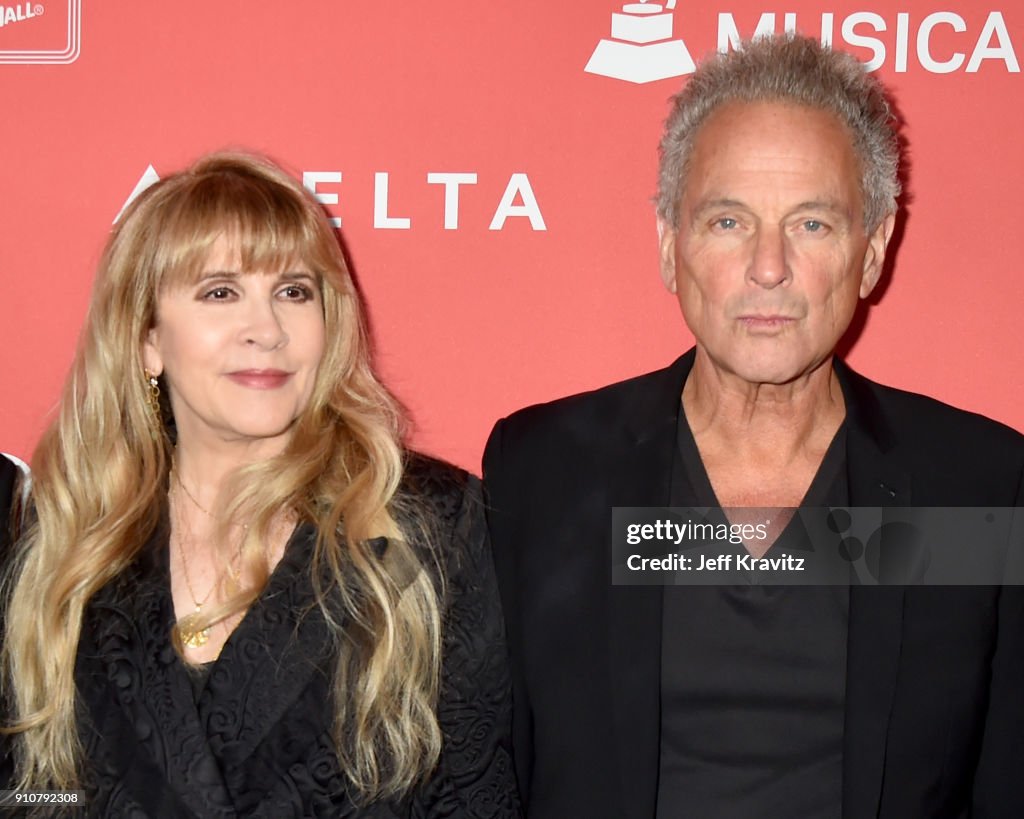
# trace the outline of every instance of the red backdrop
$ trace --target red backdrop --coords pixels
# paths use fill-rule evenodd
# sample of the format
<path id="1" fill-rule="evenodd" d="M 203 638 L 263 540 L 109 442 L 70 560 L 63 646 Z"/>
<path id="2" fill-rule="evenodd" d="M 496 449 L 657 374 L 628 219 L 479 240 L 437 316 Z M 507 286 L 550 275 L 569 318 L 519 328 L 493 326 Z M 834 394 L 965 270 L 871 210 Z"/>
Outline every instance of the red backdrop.
<path id="1" fill-rule="evenodd" d="M 382 376 L 412 412 L 415 445 L 474 469 L 492 421 L 516 408 L 663 366 L 692 341 L 659 278 L 653 208 L 658 136 L 668 100 L 686 76 L 653 79 L 641 71 L 681 72 L 679 40 L 695 60 L 730 36 L 792 26 L 872 61 L 891 88 L 907 124 L 912 194 L 893 272 L 849 352 L 850 363 L 876 380 L 927 393 L 1024 429 L 1024 346 L 1019 329 L 1024 306 L 1020 229 L 1024 118 L 1024 7 L 1001 0 L 833 2 L 680 2 L 659 25 L 673 30 L 652 44 L 629 43 L 613 12 L 632 20 L 648 17 L 609 0 L 574 3 L 381 2 L 192 0 L 156 4 L 119 0 L 48 0 L 4 5 L 0 33 L 0 277 L 0 448 L 27 458 L 56 400 L 85 310 L 93 270 L 110 224 L 149 166 L 164 174 L 213 149 L 238 145 L 269 153 L 297 173 L 324 173 L 316 187 L 331 203 L 369 307 Z M 601 39 L 612 41 L 620 62 L 592 68 L 648 81 L 638 82 L 583 70 Z"/>

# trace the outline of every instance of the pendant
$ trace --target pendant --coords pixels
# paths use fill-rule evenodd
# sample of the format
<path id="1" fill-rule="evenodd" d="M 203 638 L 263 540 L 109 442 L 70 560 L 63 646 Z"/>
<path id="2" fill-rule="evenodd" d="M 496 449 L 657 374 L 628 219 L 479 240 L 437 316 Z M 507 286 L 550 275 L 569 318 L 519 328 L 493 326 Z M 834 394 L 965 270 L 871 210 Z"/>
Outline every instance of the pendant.
<path id="1" fill-rule="evenodd" d="M 189 625 L 194 622 L 202 607 L 197 606 L 196 615 L 191 615 L 179 621 L 178 626 L 183 645 L 189 648 L 200 648 L 204 646 L 208 643 L 210 634 L 210 627 L 200 629 L 190 628 Z"/>
<path id="2" fill-rule="evenodd" d="M 189 648 L 199 648 L 205 646 L 209 639 L 210 629 L 206 628 L 194 631 L 185 629 L 179 627 L 183 644 Z"/>

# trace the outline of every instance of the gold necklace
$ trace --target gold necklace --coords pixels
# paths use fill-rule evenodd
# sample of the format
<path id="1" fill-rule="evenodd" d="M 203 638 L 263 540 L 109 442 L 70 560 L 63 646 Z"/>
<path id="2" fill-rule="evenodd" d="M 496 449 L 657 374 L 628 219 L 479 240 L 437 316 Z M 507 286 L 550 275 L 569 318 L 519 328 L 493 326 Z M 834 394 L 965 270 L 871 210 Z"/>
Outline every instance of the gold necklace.
<path id="1" fill-rule="evenodd" d="M 175 468 L 174 470 L 172 470 L 177 485 L 184 491 L 186 495 L 198 509 L 212 519 L 213 515 L 201 505 L 186 487 L 180 477 L 180 475 Z"/>
<path id="2" fill-rule="evenodd" d="M 179 474 L 176 469 L 172 467 L 172 474 L 175 481 L 180 488 L 197 508 L 211 519 L 214 519 L 214 515 L 203 507 L 187 488 L 181 479 Z M 228 570 L 234 580 L 239 580 L 238 575 L 231 564 Z M 248 524 L 241 524 L 243 532 L 248 530 Z M 236 554 L 236 561 L 241 552 L 241 547 L 237 556 Z"/>
<path id="3" fill-rule="evenodd" d="M 199 648 L 208 644 L 211 627 L 196 628 L 195 624 L 201 614 L 202 609 L 220 583 L 223 572 L 218 572 L 213 585 L 202 601 L 198 601 L 190 580 L 183 535 L 179 540 L 179 549 L 181 553 L 183 573 L 187 589 L 195 606 L 195 611 L 179 620 L 177 625 L 183 644 L 189 648 Z M 213 515 L 200 504 L 183 483 L 177 470 L 172 467 L 172 472 L 175 483 L 198 509 L 213 520 Z M 244 533 L 238 550 L 226 570 L 229 576 L 237 583 L 240 579 L 239 571 L 234 567 L 241 557 L 244 538 Z M 185 520 L 179 509 L 179 516 L 182 522 L 182 529 L 188 529 L 189 541 L 194 545 L 195 539 L 190 526 L 186 524 Z M 245 532 L 249 528 L 246 523 L 240 527 Z"/>
<path id="4" fill-rule="evenodd" d="M 183 574 L 187 589 L 195 606 L 195 611 L 178 620 L 178 628 L 183 644 L 189 648 L 200 648 L 208 644 L 210 633 L 210 626 L 198 629 L 195 624 L 201 616 L 202 608 L 209 599 L 218 584 L 215 582 L 203 600 L 199 601 L 190 580 L 186 553 L 184 533 L 179 538 L 179 549 L 182 561 Z M 179 508 L 179 518 L 182 524 L 182 528 L 188 528 L 191 542 L 195 542 L 191 532 L 191 527 L 186 524 L 185 517 Z M 179 477 L 176 483 L 184 490 Z M 205 512 L 202 507 L 196 504 L 199 509 Z"/>

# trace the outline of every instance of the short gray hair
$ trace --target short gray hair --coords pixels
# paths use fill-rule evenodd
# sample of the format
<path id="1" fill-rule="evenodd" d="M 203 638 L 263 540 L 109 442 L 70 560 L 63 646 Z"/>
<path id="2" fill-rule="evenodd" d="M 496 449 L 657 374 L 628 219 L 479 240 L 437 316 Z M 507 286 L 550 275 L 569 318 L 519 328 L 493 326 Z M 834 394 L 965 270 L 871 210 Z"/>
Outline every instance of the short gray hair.
<path id="1" fill-rule="evenodd" d="M 861 188 L 864 201 L 864 225 L 870 233 L 895 209 L 901 187 L 898 177 L 900 151 L 895 118 L 883 88 L 854 56 L 825 47 L 811 37 L 782 35 L 746 41 L 739 50 L 726 54 L 717 53 L 704 60 L 682 91 L 674 97 L 660 145 L 659 189 L 656 202 L 658 215 L 671 226 L 678 227 L 678 202 L 685 182 L 695 137 L 707 117 L 724 103 L 781 101 L 834 113 L 848 127 L 861 169 Z"/>

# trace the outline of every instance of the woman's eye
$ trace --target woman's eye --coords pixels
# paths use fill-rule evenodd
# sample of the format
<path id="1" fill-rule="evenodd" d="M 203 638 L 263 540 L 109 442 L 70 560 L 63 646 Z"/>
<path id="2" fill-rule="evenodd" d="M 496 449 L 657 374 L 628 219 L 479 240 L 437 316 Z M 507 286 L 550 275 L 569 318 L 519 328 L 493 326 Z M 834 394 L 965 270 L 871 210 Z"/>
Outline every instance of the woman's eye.
<path id="1" fill-rule="evenodd" d="M 313 291 L 308 287 L 301 285 L 289 285 L 281 289 L 280 293 L 286 300 L 302 302 L 307 301 L 313 298 Z"/>
<path id="2" fill-rule="evenodd" d="M 216 287 L 205 292 L 202 297 L 204 300 L 215 301 L 223 301 L 233 297 L 233 292 L 230 288 L 224 287 Z"/>

